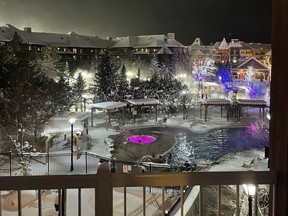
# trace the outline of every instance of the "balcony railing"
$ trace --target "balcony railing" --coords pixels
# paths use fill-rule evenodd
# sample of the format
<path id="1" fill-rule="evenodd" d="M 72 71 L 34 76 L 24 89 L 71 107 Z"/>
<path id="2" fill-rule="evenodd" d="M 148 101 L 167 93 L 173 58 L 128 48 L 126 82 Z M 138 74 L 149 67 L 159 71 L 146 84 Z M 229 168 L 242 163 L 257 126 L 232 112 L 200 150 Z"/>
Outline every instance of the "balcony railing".
<path id="1" fill-rule="evenodd" d="M 12 201 L 8 199 L 7 195 L 3 196 L 6 191 L 14 191 L 16 195 L 14 196 L 13 205 L 15 211 L 15 215 L 26 215 L 23 213 L 25 205 L 23 193 L 27 190 L 36 190 L 35 196 L 36 200 L 35 215 L 43 216 L 44 207 L 43 190 L 54 189 L 58 195 L 59 211 L 59 215 L 103 215 L 107 216 L 111 215 L 153 215 L 157 212 L 161 215 L 169 215 L 169 209 L 165 204 L 167 196 L 167 190 L 173 188 L 179 188 L 178 204 L 179 208 L 178 215 L 185 215 L 185 209 L 188 204 L 192 206 L 193 202 L 184 195 L 188 185 L 196 192 L 197 198 L 197 210 L 198 215 L 203 215 L 203 206 L 206 202 L 203 198 L 203 187 L 210 185 L 216 186 L 218 192 L 215 200 L 216 206 L 216 215 L 223 215 L 223 210 L 221 205 L 224 195 L 221 191 L 222 186 L 227 185 L 231 185 L 235 186 L 235 215 L 240 215 L 243 197 L 240 192 L 243 184 L 265 185 L 269 185 L 269 215 L 273 215 L 274 189 L 277 182 L 276 173 L 271 171 L 262 171 L 256 172 L 252 171 L 240 172 L 214 172 L 176 173 L 141 173 L 137 174 L 115 173 L 111 173 L 107 163 L 103 163 L 99 168 L 97 174 L 93 175 L 30 176 L 6 177 L 0 177 L 0 190 L 2 194 L 0 215 L 4 215 L 5 207 Z M 131 200 L 128 196 L 131 188 L 138 191 L 138 198 L 143 200 L 141 205 L 133 209 L 130 205 Z M 93 195 L 89 202 L 93 213 L 87 212 L 87 208 L 83 196 L 88 188 L 93 190 Z M 122 193 L 121 198 L 123 201 L 120 206 L 120 210 L 116 211 L 114 203 L 116 188 L 118 196 L 121 188 Z M 71 191 L 76 188 L 76 200 L 69 204 L 72 198 Z M 151 206 L 154 202 L 156 210 L 152 213 L 151 212 Z M 151 187 L 158 188 L 158 192 L 151 192 Z M 254 206 L 254 213 L 258 209 Z M 50 207 L 54 209 L 53 202 Z M 258 198 L 256 194 L 255 200 Z"/>

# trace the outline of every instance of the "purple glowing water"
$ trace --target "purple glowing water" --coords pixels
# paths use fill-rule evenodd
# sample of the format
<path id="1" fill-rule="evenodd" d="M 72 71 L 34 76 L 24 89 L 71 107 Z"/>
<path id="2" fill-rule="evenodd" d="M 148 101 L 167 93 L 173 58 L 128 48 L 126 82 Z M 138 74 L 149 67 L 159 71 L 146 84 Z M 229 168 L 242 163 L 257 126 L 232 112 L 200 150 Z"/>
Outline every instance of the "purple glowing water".
<path id="1" fill-rule="evenodd" d="M 140 144 L 147 144 L 155 141 L 156 139 L 156 137 L 148 135 L 134 135 L 130 136 L 126 139 L 130 142 Z"/>

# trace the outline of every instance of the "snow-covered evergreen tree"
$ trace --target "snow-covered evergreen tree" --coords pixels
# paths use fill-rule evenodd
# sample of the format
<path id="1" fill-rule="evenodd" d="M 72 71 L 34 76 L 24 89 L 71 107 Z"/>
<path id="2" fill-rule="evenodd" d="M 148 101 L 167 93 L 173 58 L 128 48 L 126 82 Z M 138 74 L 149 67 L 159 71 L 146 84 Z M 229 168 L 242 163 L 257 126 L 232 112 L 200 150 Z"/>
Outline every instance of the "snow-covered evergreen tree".
<path id="1" fill-rule="evenodd" d="M 29 50 L 29 44 L 24 44 L 19 35 L 16 33 L 10 43 L 5 46 L 0 46 L 0 78 L 1 82 L 0 111 L 0 127 L 5 139 L 1 144 L 9 148 L 15 139 L 18 144 L 20 135 L 19 132 L 20 125 L 24 132 L 22 136 L 28 137 L 40 130 L 45 123 L 60 110 L 60 106 L 57 103 L 56 97 L 62 89 L 56 92 L 58 85 L 56 81 L 47 77 L 41 72 L 39 63 L 33 50 Z"/>
<path id="2" fill-rule="evenodd" d="M 114 64 L 110 53 L 108 49 L 104 54 L 102 58 L 97 67 L 97 70 L 94 76 L 94 87 L 93 92 L 95 96 L 95 102 L 111 101 L 114 100 L 115 95 L 116 91 L 115 79 L 117 76 L 117 69 Z"/>
<path id="3" fill-rule="evenodd" d="M 117 78 L 117 92 L 118 100 L 121 101 L 125 102 L 126 98 L 129 93 L 129 85 L 127 79 L 126 72 L 126 68 L 124 64 L 121 69 Z"/>
<path id="4" fill-rule="evenodd" d="M 82 96 L 85 90 L 86 85 L 83 77 L 81 73 L 79 73 L 75 83 L 73 85 L 72 89 L 73 95 L 73 99 L 75 107 L 78 109 L 78 108 L 80 104 L 81 110 L 82 111 L 83 111 L 82 102 Z"/>
<path id="5" fill-rule="evenodd" d="M 154 57 L 151 61 L 150 65 L 151 69 L 153 72 L 154 73 L 153 76 L 158 76 L 156 77 L 161 78 L 162 74 L 161 73 L 163 69 L 160 64 L 156 56 L 154 56 Z"/>

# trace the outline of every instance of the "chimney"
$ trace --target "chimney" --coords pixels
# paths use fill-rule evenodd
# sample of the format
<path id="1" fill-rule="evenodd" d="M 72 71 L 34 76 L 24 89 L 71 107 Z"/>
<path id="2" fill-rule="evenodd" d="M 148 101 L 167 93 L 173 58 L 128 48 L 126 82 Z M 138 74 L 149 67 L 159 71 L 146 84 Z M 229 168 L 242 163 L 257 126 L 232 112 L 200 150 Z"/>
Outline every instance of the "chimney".
<path id="1" fill-rule="evenodd" d="M 24 27 L 24 31 L 30 33 L 32 32 L 32 28 L 30 27 Z"/>
<path id="2" fill-rule="evenodd" d="M 167 38 L 170 39 L 175 39 L 175 33 L 167 33 Z"/>

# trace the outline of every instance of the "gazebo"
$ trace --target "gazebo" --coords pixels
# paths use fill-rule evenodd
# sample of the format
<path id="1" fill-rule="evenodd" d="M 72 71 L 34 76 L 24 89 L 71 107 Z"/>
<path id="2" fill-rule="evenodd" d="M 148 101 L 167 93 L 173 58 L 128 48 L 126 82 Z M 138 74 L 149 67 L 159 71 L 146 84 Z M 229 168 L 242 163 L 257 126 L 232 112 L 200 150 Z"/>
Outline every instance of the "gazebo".
<path id="1" fill-rule="evenodd" d="M 155 108 L 155 118 L 157 123 L 157 107 L 160 103 L 157 99 L 153 98 L 144 98 L 142 99 L 133 99 L 127 100 L 127 103 L 133 108 L 134 106 L 138 107 L 136 106 L 149 106 L 150 115 L 150 119 L 152 116 L 152 109 L 151 109 L 153 105 Z M 136 113 L 132 113 L 134 118 L 134 121 L 135 123 Z"/>
<path id="2" fill-rule="evenodd" d="M 251 107 L 259 108 L 259 114 L 261 117 L 261 108 L 262 110 L 262 117 L 264 121 L 265 115 L 264 110 L 267 106 L 267 105 L 266 101 L 262 100 L 245 99 L 238 99 L 236 100 L 239 105 L 239 108 L 237 113 L 238 121 L 240 121 L 240 116 L 241 108 L 243 107 L 247 107 L 247 117 L 248 115 L 248 108 Z"/>
<path id="3" fill-rule="evenodd" d="M 45 141 L 45 152 L 49 154 L 49 143 L 52 143 L 53 138 L 56 136 L 64 135 L 64 140 L 66 140 L 66 135 L 71 133 L 71 129 L 70 124 L 67 117 L 64 115 L 61 116 L 57 116 L 50 119 L 47 125 L 46 125 L 42 134 L 43 135 L 47 137 Z M 75 133 L 73 133 L 73 137 L 75 140 L 75 145 L 73 146 L 74 152 L 75 150 L 77 154 L 77 158 L 81 157 L 79 156 L 81 146 L 80 145 L 78 133 L 83 133 L 84 129 L 87 135 L 88 133 L 88 127 L 87 129 L 89 115 L 86 113 L 77 113 L 77 119 L 74 125 L 74 129 Z"/>
<path id="4" fill-rule="evenodd" d="M 202 118 L 202 106 L 206 107 L 205 108 L 205 122 L 207 121 L 208 107 L 211 106 L 220 106 L 221 108 L 221 117 L 222 119 L 223 107 L 226 107 L 227 117 L 227 121 L 229 120 L 228 109 L 231 103 L 229 100 L 225 99 L 203 99 L 201 100 L 200 101 L 200 118 Z"/>
<path id="5" fill-rule="evenodd" d="M 125 108 L 127 105 L 126 103 L 122 102 L 108 101 L 110 102 L 101 102 L 93 104 L 90 106 L 91 110 L 91 127 L 93 127 L 93 120 L 94 114 L 93 114 L 95 109 L 103 109 L 108 111 L 109 121 L 110 124 L 111 120 L 111 111 L 117 109 L 122 109 L 123 118 L 123 126 L 125 123 L 125 111 L 124 113 Z"/>

